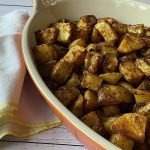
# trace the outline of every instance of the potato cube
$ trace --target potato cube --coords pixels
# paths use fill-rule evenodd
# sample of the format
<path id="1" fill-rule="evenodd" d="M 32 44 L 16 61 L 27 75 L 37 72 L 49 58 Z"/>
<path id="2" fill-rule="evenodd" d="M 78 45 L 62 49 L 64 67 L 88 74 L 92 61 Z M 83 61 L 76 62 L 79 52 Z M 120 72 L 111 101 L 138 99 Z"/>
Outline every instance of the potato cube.
<path id="1" fill-rule="evenodd" d="M 121 117 L 118 115 L 110 117 L 109 117 L 105 119 L 104 120 L 104 126 L 106 130 L 109 134 L 112 134 L 112 127 L 113 123 L 117 120 L 117 118 Z"/>
<path id="2" fill-rule="evenodd" d="M 134 92 L 134 87 L 130 84 L 128 82 L 122 81 L 117 84 L 122 87 L 123 87 L 131 93 L 133 94 Z"/>
<path id="3" fill-rule="evenodd" d="M 116 32 L 120 35 L 124 34 L 128 32 L 127 29 L 127 25 L 125 24 L 117 23 L 113 23 L 112 26 Z"/>
<path id="4" fill-rule="evenodd" d="M 102 108 L 105 115 L 107 117 L 118 115 L 120 112 L 120 110 L 119 106 L 115 105 L 110 105 L 106 106 L 103 106 Z"/>
<path id="5" fill-rule="evenodd" d="M 112 134 L 109 140 L 109 141 L 123 150 L 132 150 L 134 146 L 134 141 L 131 139 L 121 134 Z"/>
<path id="6" fill-rule="evenodd" d="M 103 41 L 103 38 L 98 30 L 94 27 L 93 30 L 91 40 L 93 43 L 98 43 Z"/>
<path id="7" fill-rule="evenodd" d="M 133 63 L 135 62 L 130 61 L 126 61 L 121 63 L 120 64 L 119 69 L 120 73 L 122 73 L 125 80 L 127 80 L 129 83 L 137 85 L 139 84 L 144 76 L 143 71 L 142 73 L 140 69 L 138 69 L 138 67 Z"/>
<path id="8" fill-rule="evenodd" d="M 114 55 L 118 56 L 118 53 L 116 48 L 115 47 L 103 45 L 101 48 L 101 51 L 102 55 L 110 54 L 114 54 Z"/>
<path id="9" fill-rule="evenodd" d="M 121 73 L 113 72 L 112 73 L 100 74 L 99 77 L 101 78 L 106 82 L 110 84 L 117 84 L 118 81 L 122 78 L 122 74 Z"/>
<path id="10" fill-rule="evenodd" d="M 138 59 L 137 58 L 135 63 L 138 68 L 148 77 L 150 77 L 150 64 L 145 60 L 147 59 L 141 58 Z"/>
<path id="11" fill-rule="evenodd" d="M 103 66 L 103 72 L 106 73 L 111 72 L 115 72 L 117 70 L 118 66 L 118 60 L 116 56 L 116 55 L 109 53 L 108 55 L 107 53 L 104 59 Z"/>
<path id="12" fill-rule="evenodd" d="M 135 104 L 135 105 L 133 109 L 133 112 L 138 113 L 144 116 L 146 116 L 149 121 L 150 121 L 150 102 L 143 102 L 145 103 L 141 103 Z"/>
<path id="13" fill-rule="evenodd" d="M 82 47 L 86 47 L 87 44 L 86 43 L 83 39 L 80 38 L 75 40 L 69 45 L 69 49 L 74 46 L 77 45 Z"/>
<path id="14" fill-rule="evenodd" d="M 44 29 L 36 32 L 36 35 L 37 43 L 43 44 L 44 43 L 51 43 L 49 44 L 55 43 L 57 38 L 58 32 L 58 31 L 55 27 L 51 27 L 51 28 Z"/>
<path id="15" fill-rule="evenodd" d="M 105 131 L 104 126 L 102 120 L 97 114 L 95 111 L 93 111 L 89 113 L 82 117 L 81 119 L 85 124 L 91 128 L 96 132 L 101 135 L 105 135 Z"/>
<path id="16" fill-rule="evenodd" d="M 142 36 L 144 35 L 144 24 L 138 24 L 136 25 L 128 25 L 127 28 L 128 32 L 131 33 L 136 34 Z"/>
<path id="17" fill-rule="evenodd" d="M 100 88 L 103 80 L 98 76 L 90 73 L 86 71 L 84 73 L 83 79 L 81 83 L 81 85 L 84 89 L 85 88 L 95 91 L 98 91 Z"/>
<path id="18" fill-rule="evenodd" d="M 150 91 L 150 80 L 148 79 L 143 80 L 142 82 L 138 87 L 138 89 L 148 91 Z"/>
<path id="19" fill-rule="evenodd" d="M 143 90 L 137 89 L 134 90 L 134 95 L 136 103 L 138 104 L 139 103 L 150 102 L 150 91 Z"/>
<path id="20" fill-rule="evenodd" d="M 69 76 L 71 75 L 73 66 L 71 65 L 73 64 L 71 64 L 66 61 L 62 59 L 60 60 L 59 61 L 54 67 L 51 73 L 51 79 L 55 81 L 60 84 L 61 84 L 65 83 Z"/>
<path id="21" fill-rule="evenodd" d="M 59 22 L 61 23 L 56 23 L 56 25 L 55 25 L 58 30 L 58 34 L 57 39 L 58 42 L 65 45 L 70 43 L 71 41 L 72 36 L 74 32 L 75 27 L 74 26 L 73 24 L 69 23 L 65 23 Z"/>
<path id="22" fill-rule="evenodd" d="M 105 41 L 109 42 L 113 42 L 119 39 L 118 38 L 118 37 L 115 31 L 109 23 L 105 21 L 101 21 L 95 25 L 95 28 L 98 30 L 105 40 Z"/>
<path id="23" fill-rule="evenodd" d="M 116 119 L 117 120 L 113 123 L 112 128 L 113 133 L 119 133 L 124 135 L 138 142 L 144 142 L 145 138 L 145 133 L 147 121 L 147 118 L 145 116 L 135 113 L 127 113 Z"/>
<path id="24" fill-rule="evenodd" d="M 136 35 L 129 34 L 125 34 L 125 35 L 118 48 L 118 52 L 122 53 L 126 53 L 125 54 L 133 51 L 138 50 L 145 47 L 145 44 L 141 37 L 140 37 Z"/>
<path id="25" fill-rule="evenodd" d="M 35 58 L 37 63 L 40 64 L 44 64 L 50 62 L 48 61 L 56 60 L 58 58 L 57 53 L 55 49 L 52 45 L 43 44 L 35 47 L 34 47 L 33 51 L 34 55 Z"/>
<path id="26" fill-rule="evenodd" d="M 84 112 L 84 106 L 83 108 L 84 104 L 84 99 L 83 95 L 80 94 L 78 98 L 70 108 L 71 112 L 76 116 L 80 118 L 81 117 L 83 116 Z"/>
<path id="27" fill-rule="evenodd" d="M 74 103 L 76 101 L 80 94 L 80 92 L 77 88 L 73 87 L 68 87 L 64 86 L 62 87 L 61 87 L 57 90 L 54 92 L 56 96 L 60 101 L 61 103 L 62 101 L 62 105 L 63 104 L 67 107 L 72 103 Z"/>
<path id="28" fill-rule="evenodd" d="M 84 106 L 84 110 L 86 113 L 94 110 L 98 108 L 99 107 L 98 104 L 98 99 L 96 93 L 90 90 L 87 90 L 84 94 L 84 100 L 85 98 Z"/>
<path id="29" fill-rule="evenodd" d="M 75 73 L 74 72 L 68 81 L 67 80 L 66 86 L 74 87 L 78 87 L 79 86 L 81 82 L 78 75 Z"/>
<path id="30" fill-rule="evenodd" d="M 130 92 L 124 88 L 120 86 L 116 85 L 103 84 L 98 93 L 98 104 L 101 105 L 112 105 L 121 104 L 128 103 L 132 102 L 132 96 Z"/>
<path id="31" fill-rule="evenodd" d="M 76 46 L 71 47 L 68 52 L 64 57 L 64 60 L 68 62 L 69 63 L 74 64 L 76 66 L 80 66 L 84 61 L 86 53 L 86 49 L 85 48 L 78 45 L 74 45 Z"/>
<path id="32" fill-rule="evenodd" d="M 84 63 L 84 68 L 88 71 L 92 73 L 97 73 L 100 69 L 102 65 L 103 59 L 102 55 L 98 52 L 88 52 L 86 55 Z"/>
<path id="33" fill-rule="evenodd" d="M 97 21 L 96 17 L 92 15 L 86 15 L 88 16 L 84 16 L 80 17 L 80 19 L 78 23 L 77 24 L 78 29 L 77 30 L 77 35 L 78 33 L 77 37 L 79 38 L 82 38 L 83 40 L 88 41 L 90 37 L 90 35 L 92 32 L 93 28 Z"/>
<path id="34" fill-rule="evenodd" d="M 56 64 L 57 62 L 58 61 L 54 60 L 52 61 L 51 61 L 45 64 L 42 64 L 38 65 L 38 70 L 40 74 L 43 78 L 49 77 L 53 68 Z"/>
<path id="35" fill-rule="evenodd" d="M 112 25 L 112 24 L 117 23 L 119 22 L 115 19 L 110 17 L 105 17 L 103 18 L 98 19 L 98 23 L 102 21 L 105 21 Z"/>

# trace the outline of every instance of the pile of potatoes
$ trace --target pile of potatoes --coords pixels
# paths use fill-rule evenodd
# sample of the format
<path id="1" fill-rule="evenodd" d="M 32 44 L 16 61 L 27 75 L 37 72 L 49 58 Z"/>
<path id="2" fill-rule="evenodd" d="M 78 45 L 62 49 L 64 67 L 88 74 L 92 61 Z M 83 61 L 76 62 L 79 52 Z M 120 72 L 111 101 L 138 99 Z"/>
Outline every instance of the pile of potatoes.
<path id="1" fill-rule="evenodd" d="M 37 63 L 37 67 L 43 79 L 47 85 L 60 101 L 88 126 L 111 142 L 124 150 L 148 150 L 150 146 L 150 29 L 142 24 L 130 25 L 122 23 L 112 18 L 107 17 L 98 19 L 92 15 L 81 16 L 79 21 L 71 21 L 66 19 L 62 19 L 55 23 L 50 24 L 48 28 L 37 31 L 36 34 L 37 45 L 33 49 L 34 56 Z"/>

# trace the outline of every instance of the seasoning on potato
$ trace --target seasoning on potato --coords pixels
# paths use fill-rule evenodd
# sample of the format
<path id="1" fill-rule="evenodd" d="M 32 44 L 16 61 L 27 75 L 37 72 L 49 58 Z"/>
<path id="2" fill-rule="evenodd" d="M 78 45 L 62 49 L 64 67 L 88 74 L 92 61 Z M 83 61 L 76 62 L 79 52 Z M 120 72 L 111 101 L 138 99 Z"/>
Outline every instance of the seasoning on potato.
<path id="1" fill-rule="evenodd" d="M 39 73 L 47 85 L 64 106 L 66 106 L 76 116 L 96 132 L 106 138 L 111 142 L 123 150 L 148 150 L 150 146 L 150 27 L 146 26 L 143 24 L 126 24 L 115 19 L 116 18 L 106 17 L 97 19 L 94 15 L 84 15 L 86 16 L 81 16 L 79 20 L 73 21 L 66 19 L 61 19 L 44 29 L 40 29 L 34 34 L 37 42 L 33 49 L 33 52 Z"/>

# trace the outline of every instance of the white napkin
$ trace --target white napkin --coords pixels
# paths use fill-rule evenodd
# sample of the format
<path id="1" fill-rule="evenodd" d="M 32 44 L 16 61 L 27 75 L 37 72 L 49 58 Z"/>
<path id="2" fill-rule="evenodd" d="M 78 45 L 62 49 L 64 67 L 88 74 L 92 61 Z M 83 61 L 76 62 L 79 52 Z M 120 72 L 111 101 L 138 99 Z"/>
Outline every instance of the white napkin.
<path id="1" fill-rule="evenodd" d="M 17 10 L 4 16 L 0 17 L 0 139 L 4 136 L 9 134 L 21 137 L 32 135 L 43 130 L 60 125 L 60 122 L 55 116 L 41 96 L 36 89 L 28 75 L 25 76 L 26 72 L 26 68 L 24 62 L 22 54 L 21 45 L 21 40 L 22 32 L 24 25 L 29 17 L 26 11 L 22 10 Z"/>

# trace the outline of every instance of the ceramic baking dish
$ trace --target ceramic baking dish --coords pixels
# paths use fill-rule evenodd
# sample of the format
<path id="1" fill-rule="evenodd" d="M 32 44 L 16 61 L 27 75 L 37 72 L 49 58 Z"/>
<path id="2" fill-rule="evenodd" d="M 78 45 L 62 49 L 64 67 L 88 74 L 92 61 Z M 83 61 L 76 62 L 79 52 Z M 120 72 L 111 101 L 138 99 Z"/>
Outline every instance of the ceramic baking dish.
<path id="1" fill-rule="evenodd" d="M 48 104 L 58 117 L 67 127 L 81 143 L 83 143 L 88 149 L 93 150 L 120 150 L 118 148 L 102 137 L 96 133 L 88 127 L 72 114 L 66 107 L 62 105 L 59 101 L 52 93 L 45 84 L 39 74 L 36 68 L 36 64 L 32 52 L 32 47 L 36 45 L 35 38 L 35 31 L 44 27 L 46 27 L 51 23 L 61 18 L 67 18 L 71 20 L 75 20 L 79 19 L 79 17 L 83 15 L 92 14 L 98 17 L 105 17 L 107 16 L 115 18 L 122 22 L 131 24 L 133 23 L 137 24 L 139 23 L 143 23 L 146 25 L 150 25 L 150 21 L 149 17 L 150 11 L 150 5 L 142 3 L 132 0 L 33 0 L 34 6 L 32 15 L 28 21 L 24 29 L 22 41 L 24 58 L 29 72 L 36 86 L 45 99 Z"/>

